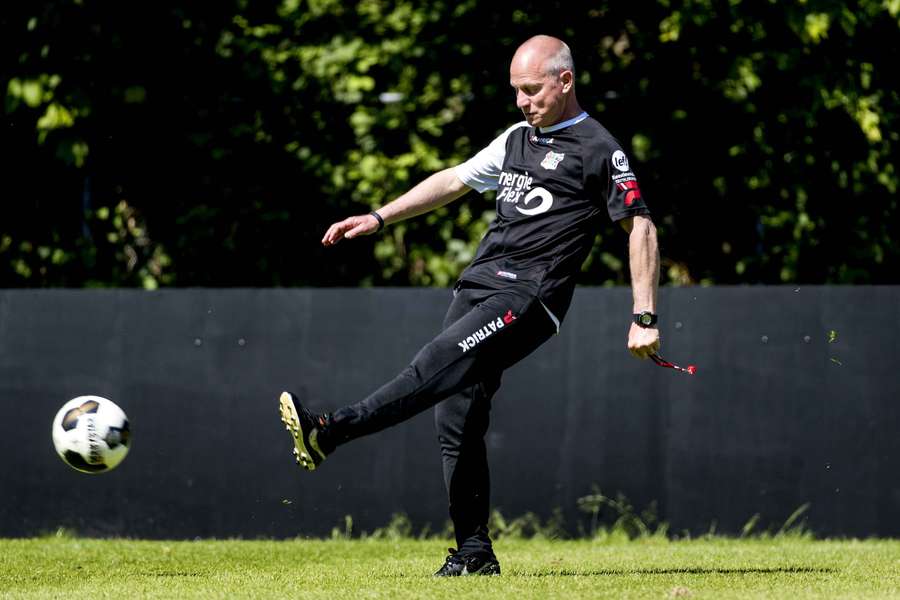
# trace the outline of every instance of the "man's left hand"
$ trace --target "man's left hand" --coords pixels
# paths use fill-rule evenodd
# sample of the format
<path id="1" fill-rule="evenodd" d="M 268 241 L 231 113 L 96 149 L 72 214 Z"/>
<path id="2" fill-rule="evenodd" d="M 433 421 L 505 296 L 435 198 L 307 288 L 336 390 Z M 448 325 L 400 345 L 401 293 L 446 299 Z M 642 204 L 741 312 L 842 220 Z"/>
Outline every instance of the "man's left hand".
<path id="1" fill-rule="evenodd" d="M 647 328 L 641 327 L 635 323 L 632 323 L 628 336 L 628 348 L 632 355 L 639 358 L 644 359 L 659 351 L 660 345 L 659 330 L 654 327 Z"/>

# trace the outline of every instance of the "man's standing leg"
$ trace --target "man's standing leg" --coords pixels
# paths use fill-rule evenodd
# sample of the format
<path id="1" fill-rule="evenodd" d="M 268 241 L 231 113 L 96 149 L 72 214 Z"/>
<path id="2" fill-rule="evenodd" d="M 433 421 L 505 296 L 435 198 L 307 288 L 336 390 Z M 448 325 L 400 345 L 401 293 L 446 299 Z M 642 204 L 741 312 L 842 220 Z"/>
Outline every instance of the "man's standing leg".
<path id="1" fill-rule="evenodd" d="M 472 387 L 443 401 L 435 407 L 435 421 L 441 449 L 444 479 L 448 494 L 450 514 L 460 557 L 475 557 L 481 567 L 499 573 L 499 566 L 496 562 L 487 526 L 490 508 L 490 478 L 484 437 L 488 430 L 492 396 L 499 386 L 499 372 L 497 377 L 489 381 Z"/>
<path id="2" fill-rule="evenodd" d="M 491 377 L 489 382 L 482 382 L 444 400 L 435 406 L 435 423 L 441 450 L 444 480 L 448 495 L 450 516 L 453 523 L 457 549 L 437 574 L 442 575 L 457 575 L 467 566 L 462 557 L 471 556 L 478 562 L 475 566 L 488 574 L 499 574 L 500 568 L 493 551 L 487 525 L 490 507 L 490 479 L 484 437 L 488 430 L 492 396 L 499 386 L 500 374 L 499 370 L 496 377 Z M 443 324 L 444 330 L 482 300 L 482 295 L 491 292 L 469 287 L 461 287 L 449 308 Z"/>

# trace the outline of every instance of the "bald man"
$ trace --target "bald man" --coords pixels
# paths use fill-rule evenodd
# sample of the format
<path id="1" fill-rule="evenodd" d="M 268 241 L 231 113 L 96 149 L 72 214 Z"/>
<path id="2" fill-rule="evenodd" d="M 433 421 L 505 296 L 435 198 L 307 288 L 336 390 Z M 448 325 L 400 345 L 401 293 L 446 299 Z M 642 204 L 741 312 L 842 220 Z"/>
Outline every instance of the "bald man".
<path id="1" fill-rule="evenodd" d="M 441 207 L 470 191 L 496 190 L 496 217 L 480 245 L 476 257 L 458 278 L 441 333 L 420 351 L 405 370 L 363 400 L 329 414 L 311 414 L 294 395 L 284 391 L 279 400 L 282 420 L 291 435 L 298 464 L 312 471 L 340 445 L 398 423 L 434 406 L 450 512 L 457 543 L 436 576 L 501 573 L 488 533 L 489 478 L 484 437 L 488 428 L 491 398 L 498 389 L 503 371 L 534 351 L 558 331 L 571 301 L 577 276 L 604 218 L 620 223 L 628 234 L 633 303 L 626 347 L 641 359 L 659 350 L 656 309 L 659 262 L 655 229 L 625 152 L 607 130 L 580 108 L 575 94 L 574 67 L 570 50 L 560 39 L 537 35 L 518 47 L 510 66 L 510 82 L 525 120 L 510 127 L 469 161 L 434 174 L 392 202 L 366 215 L 353 216 L 330 226 L 321 242 L 326 246 L 379 231 L 385 226 Z"/>

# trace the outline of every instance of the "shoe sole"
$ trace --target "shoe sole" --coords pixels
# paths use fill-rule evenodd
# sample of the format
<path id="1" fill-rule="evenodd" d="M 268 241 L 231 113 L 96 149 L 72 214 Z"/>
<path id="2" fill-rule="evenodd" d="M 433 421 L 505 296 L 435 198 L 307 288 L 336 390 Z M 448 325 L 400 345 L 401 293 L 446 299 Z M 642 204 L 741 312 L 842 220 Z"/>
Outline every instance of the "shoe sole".
<path id="1" fill-rule="evenodd" d="M 465 566 L 461 574 L 463 576 L 501 576 L 500 567 L 498 563 L 489 563 L 484 565 L 479 570 L 469 572 Z"/>
<path id="2" fill-rule="evenodd" d="M 498 562 L 484 564 L 480 569 L 473 571 L 469 571 L 467 566 L 464 566 L 460 572 L 455 574 L 438 572 L 434 573 L 434 577 L 463 576 L 500 576 L 501 574 L 500 566 Z"/>
<path id="3" fill-rule="evenodd" d="M 316 467 L 309 448 L 307 448 L 303 440 L 303 432 L 300 423 L 300 419 L 292 400 L 291 395 L 287 392 L 282 392 L 279 399 L 281 420 L 287 431 L 291 434 L 294 446 L 293 453 L 296 461 L 298 465 L 308 471 L 314 471 Z"/>

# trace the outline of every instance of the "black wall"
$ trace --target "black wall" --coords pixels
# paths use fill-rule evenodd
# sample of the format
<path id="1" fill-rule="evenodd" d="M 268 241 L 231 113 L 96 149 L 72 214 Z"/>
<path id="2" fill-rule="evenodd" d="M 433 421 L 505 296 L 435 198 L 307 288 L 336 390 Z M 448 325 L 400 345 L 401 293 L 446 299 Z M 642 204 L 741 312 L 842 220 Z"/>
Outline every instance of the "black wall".
<path id="1" fill-rule="evenodd" d="M 279 421 L 276 398 L 281 389 L 303 389 L 326 410 L 359 399 L 398 371 L 439 326 L 450 291 L 421 289 L 199 290 L 158 291 L 0 290 L 0 457 L 0 536 L 32 535 L 65 526 L 85 534 L 161 538 L 326 534 L 349 513 L 364 530 L 384 525 L 395 511 L 408 513 L 416 523 L 444 524 L 446 513 L 439 458 L 430 412 L 398 427 L 343 447 L 312 475 L 293 465 L 290 442 Z M 808 525 L 820 535 L 900 536 L 900 287 L 804 288 L 741 287 L 661 290 L 663 357 L 699 366 L 694 378 L 631 358 L 624 347 L 631 302 L 628 289 L 580 289 L 560 335 L 506 374 L 495 402 L 489 444 L 492 463 L 494 503 L 507 517 L 561 507 L 572 523 L 579 516 L 575 502 L 597 483 L 605 493 L 623 492 L 639 509 L 654 500 L 674 531 L 704 531 L 715 521 L 719 531 L 736 532 L 756 512 L 764 525 L 780 524 L 800 505 L 809 501 Z M 119 403 L 130 416 L 135 440 L 130 456 L 115 472 L 97 476 L 77 474 L 55 457 L 50 436 L 51 419 L 62 402 L 80 394 L 101 394 Z"/>

